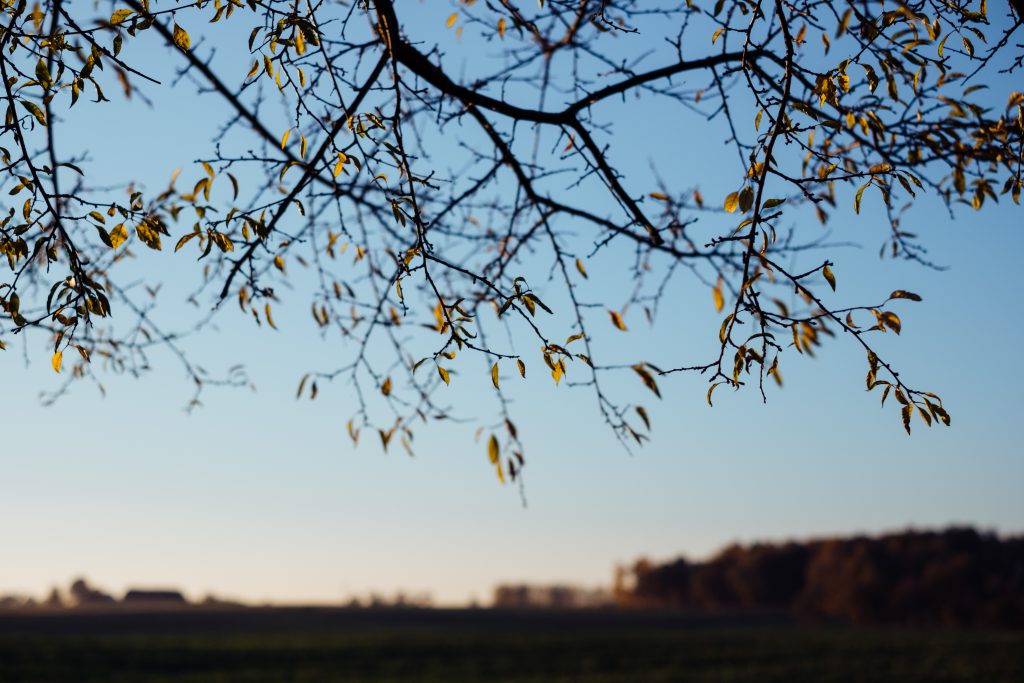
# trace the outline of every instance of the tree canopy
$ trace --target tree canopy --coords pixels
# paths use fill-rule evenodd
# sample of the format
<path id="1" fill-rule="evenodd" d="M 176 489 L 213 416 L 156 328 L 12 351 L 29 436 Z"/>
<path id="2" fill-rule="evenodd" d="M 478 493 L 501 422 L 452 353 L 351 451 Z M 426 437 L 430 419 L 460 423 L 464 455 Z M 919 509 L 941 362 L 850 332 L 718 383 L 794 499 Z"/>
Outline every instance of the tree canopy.
<path id="1" fill-rule="evenodd" d="M 664 382 L 686 374 L 702 376 L 709 404 L 723 387 L 765 393 L 791 358 L 810 354 L 829 337 L 861 348 L 867 363 L 866 386 L 894 405 L 904 426 L 951 422 L 940 398 L 875 348 L 876 335 L 901 333 L 900 308 L 922 298 L 890 282 L 874 301 L 841 300 L 841 281 L 869 275 L 839 271 L 823 226 L 878 206 L 887 223 L 881 255 L 928 269 L 927 236 L 909 232 L 900 221 L 916 199 L 931 197 L 954 211 L 976 211 L 997 200 L 1020 202 L 1024 161 L 1024 94 L 1011 87 L 1023 63 L 1020 0 L 988 7 L 985 1 L 657 0 L 468 0 L 420 4 L 379 0 L 29 2 L 4 0 L 0 50 L 6 114 L 0 145 L 8 207 L 0 223 L 0 247 L 8 267 L 0 278 L 0 348 L 20 334 L 68 380 L 101 381 L 102 372 L 143 373 L 155 348 L 168 349 L 199 391 L 212 384 L 246 385 L 240 369 L 208 373 L 191 360 L 190 345 L 215 320 L 240 313 L 268 334 L 279 306 L 309 307 L 311 332 L 335 340 L 344 353 L 336 367 L 297 370 L 298 396 L 309 399 L 329 385 L 357 397 L 346 431 L 410 449 L 417 425 L 472 409 L 489 459 L 502 480 L 516 477 L 525 461 L 507 392 L 514 381 L 554 381 L 589 401 L 620 441 L 642 443 L 652 425 L 637 399 L 606 390 L 607 376 L 632 376 L 640 393 L 658 399 Z M 201 134 L 211 142 L 200 159 L 159 159 L 174 171 L 165 187 L 150 188 L 95 174 L 80 140 L 63 135 L 84 112 L 125 96 L 144 106 L 147 91 L 190 86 L 220 103 Z M 719 313 L 706 350 L 683 349 L 667 364 L 620 340 L 645 319 L 682 315 L 677 280 L 697 302 Z M 137 269 L 160 250 L 174 251 L 181 277 L 195 278 L 193 319 L 161 320 L 157 281 Z M 688 122 L 659 131 L 646 149 L 625 141 L 656 102 L 670 102 Z M 450 406 L 444 392 L 461 381 L 491 385 L 495 405 Z M 175 82 L 153 77 L 154 43 L 175 59 Z M 708 163 L 733 170 L 729 190 L 701 187 Z M 693 139 L 711 136 L 722 143 L 719 159 L 692 158 Z M 651 161 L 651 174 L 626 173 L 638 158 Z"/>

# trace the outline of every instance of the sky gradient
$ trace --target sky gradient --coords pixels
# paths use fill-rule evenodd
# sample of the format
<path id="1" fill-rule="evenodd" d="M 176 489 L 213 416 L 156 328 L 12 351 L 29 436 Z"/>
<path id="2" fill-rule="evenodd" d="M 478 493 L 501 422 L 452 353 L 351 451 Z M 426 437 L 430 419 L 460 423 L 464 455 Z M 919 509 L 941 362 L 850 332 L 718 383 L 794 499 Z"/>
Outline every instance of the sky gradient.
<path id="1" fill-rule="evenodd" d="M 528 382 L 516 391 L 517 423 L 528 452 L 524 489 L 499 486 L 471 426 L 435 423 L 418 431 L 414 459 L 395 449 L 385 455 L 374 440 L 354 449 L 344 430 L 353 402 L 342 384 L 332 385 L 314 402 L 294 400 L 296 383 L 306 369 L 297 359 L 331 359 L 344 351 L 332 340 L 319 339 L 304 303 L 276 311 L 280 331 L 256 330 L 247 318 L 231 310 L 190 346 L 214 368 L 243 362 L 258 390 L 209 391 L 198 411 L 184 413 L 191 387 L 170 358 L 157 354 L 154 370 L 141 380 L 111 375 L 105 398 L 85 383 L 48 408 L 37 397 L 58 382 L 35 341 L 14 341 L 0 359 L 5 390 L 0 397 L 0 591 L 40 594 L 79 575 L 117 593 L 133 586 L 176 586 L 195 599 L 210 593 L 258 602 L 341 602 L 354 595 L 430 592 L 441 604 L 488 599 L 492 586 L 504 580 L 609 584 L 614 566 L 639 557 L 706 556 L 729 542 L 970 524 L 1007 533 L 1024 531 L 1020 412 L 1024 371 L 1017 359 L 1024 309 L 1014 280 L 1024 245 L 1022 210 L 1007 201 L 978 213 L 962 208 L 953 221 L 934 198 L 922 200 L 906 227 L 921 233 L 944 272 L 877 258 L 885 228 L 875 196 L 858 217 L 849 207 L 835 218 L 833 238 L 864 245 L 829 252 L 838 281 L 836 301 L 882 300 L 895 288 L 918 292 L 925 301 L 893 304 L 903 320 L 903 334 L 880 343 L 904 376 L 941 394 L 952 417 L 952 427 L 927 429 L 915 416 L 913 437 L 905 434 L 895 409 L 862 390 L 866 362 L 860 349 L 841 339 L 827 344 L 814 360 L 788 353 L 783 360 L 784 390 L 770 390 L 766 406 L 754 392 L 716 391 L 714 409 L 705 403 L 706 382 L 699 375 L 660 380 L 663 400 L 643 398 L 654 427 L 651 442 L 629 455 L 600 421 L 590 396 L 547 381 Z M 209 120 L 225 113 L 186 82 L 170 93 L 153 92 L 154 108 L 121 100 L 79 111 L 80 142 L 117 137 L 129 142 L 95 158 L 94 165 L 114 183 L 137 177 L 157 187 L 175 167 L 204 154 Z M 621 126 L 612 151 L 678 143 L 681 173 L 717 203 L 730 189 L 719 137 L 684 138 L 686 114 L 664 102 L 643 110 L 644 125 Z M 646 327 L 637 313 L 617 344 L 640 349 L 651 362 L 714 343 L 717 324 L 710 292 L 690 280 L 675 284 L 670 301 L 691 314 Z M 638 193 L 653 189 L 647 158 L 616 157 Z M 184 258 L 166 253 L 147 257 L 173 294 Z M 453 381 L 457 400 L 472 403 L 487 387 Z M 592 298 L 614 299 L 618 282 L 593 283 Z M 150 56 L 155 69 L 170 70 L 163 48 L 149 44 Z M 635 115 L 627 104 L 609 104 L 608 117 Z M 447 12 L 423 10 L 425 19 L 441 25 Z M 622 376 L 622 391 L 636 391 L 636 377 Z"/>

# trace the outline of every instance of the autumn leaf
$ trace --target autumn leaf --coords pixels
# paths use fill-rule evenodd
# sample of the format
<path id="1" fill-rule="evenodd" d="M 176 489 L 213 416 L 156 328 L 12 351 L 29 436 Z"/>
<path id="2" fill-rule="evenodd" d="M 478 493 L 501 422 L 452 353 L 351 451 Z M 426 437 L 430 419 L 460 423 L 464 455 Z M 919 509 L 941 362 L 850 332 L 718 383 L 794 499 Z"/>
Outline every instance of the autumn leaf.
<path id="1" fill-rule="evenodd" d="M 47 122 L 45 114 L 37 105 L 32 102 L 25 100 L 19 100 L 25 108 L 41 125 L 46 126 Z"/>
<path id="2" fill-rule="evenodd" d="M 627 331 L 627 327 L 624 322 L 620 314 L 620 313 L 610 310 L 608 312 L 611 319 L 612 324 L 618 329 L 622 331 Z"/>
<path id="3" fill-rule="evenodd" d="M 183 51 L 189 51 L 191 43 L 190 37 L 186 30 L 184 29 L 175 22 L 173 29 L 173 43 Z"/>
<path id="4" fill-rule="evenodd" d="M 51 359 L 51 367 L 56 373 L 60 373 L 61 371 L 63 357 L 63 353 L 60 351 L 56 351 L 53 355 Z"/>
<path id="5" fill-rule="evenodd" d="M 129 9 L 121 9 L 114 12 L 111 16 L 109 21 L 113 25 L 118 25 L 122 23 L 129 17 L 133 14 L 133 10 Z"/>
<path id="6" fill-rule="evenodd" d="M 112 248 L 116 249 L 127 240 L 128 234 L 125 225 L 122 223 L 117 225 L 114 229 L 110 231 L 109 237 Z"/>
<path id="7" fill-rule="evenodd" d="M 660 392 L 652 373 L 645 367 L 641 364 L 638 364 L 631 367 L 640 377 L 645 386 L 655 394 L 658 398 L 662 398 Z"/>
<path id="8" fill-rule="evenodd" d="M 836 281 L 835 277 L 828 264 L 826 263 L 822 269 L 822 273 L 824 277 L 834 292 L 836 289 Z"/>
<path id="9" fill-rule="evenodd" d="M 649 430 L 651 426 L 650 420 L 648 414 L 646 410 L 643 406 L 636 406 L 635 410 L 639 416 L 640 416 L 646 427 Z"/>

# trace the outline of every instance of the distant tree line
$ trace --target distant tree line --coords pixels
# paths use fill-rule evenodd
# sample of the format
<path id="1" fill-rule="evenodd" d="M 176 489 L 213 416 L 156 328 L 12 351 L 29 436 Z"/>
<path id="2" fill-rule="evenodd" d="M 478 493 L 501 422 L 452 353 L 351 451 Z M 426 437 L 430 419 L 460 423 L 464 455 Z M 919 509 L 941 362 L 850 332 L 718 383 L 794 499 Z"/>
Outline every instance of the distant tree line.
<path id="1" fill-rule="evenodd" d="M 876 537 L 838 538 L 800 542 L 730 546 L 707 562 L 694 563 L 682 558 L 659 564 L 644 559 L 616 572 L 615 599 L 622 606 L 710 610 L 723 609 L 786 609 L 800 617 L 815 620 L 834 620 L 864 624 L 879 623 L 1006 626 L 1024 627 L 1024 536 L 1004 538 L 965 527 L 935 532 L 910 531 Z"/>
<path id="2" fill-rule="evenodd" d="M 494 589 L 492 605 L 497 608 L 515 608 L 576 609 L 609 607 L 614 605 L 613 595 L 605 588 L 590 588 L 563 584 L 551 585 L 534 585 L 522 583 L 523 584 L 501 584 Z"/>

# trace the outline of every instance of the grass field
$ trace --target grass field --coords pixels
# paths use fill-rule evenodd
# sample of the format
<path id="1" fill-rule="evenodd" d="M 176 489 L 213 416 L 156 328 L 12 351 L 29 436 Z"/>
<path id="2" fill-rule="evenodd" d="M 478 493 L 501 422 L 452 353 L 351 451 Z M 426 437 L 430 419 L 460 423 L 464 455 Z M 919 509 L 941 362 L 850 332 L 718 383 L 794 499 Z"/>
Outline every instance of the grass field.
<path id="1" fill-rule="evenodd" d="M 361 611 L 319 609 L 257 609 L 207 612 L 0 615 L 0 680 L 4 683 L 124 682 L 181 683 L 484 682 L 525 682 L 585 681 L 597 683 L 680 681 L 707 682 L 942 682 L 1019 683 L 1024 680 L 1024 633 L 798 626 L 772 616 L 716 617 L 626 613 L 506 612 L 485 610 Z"/>

